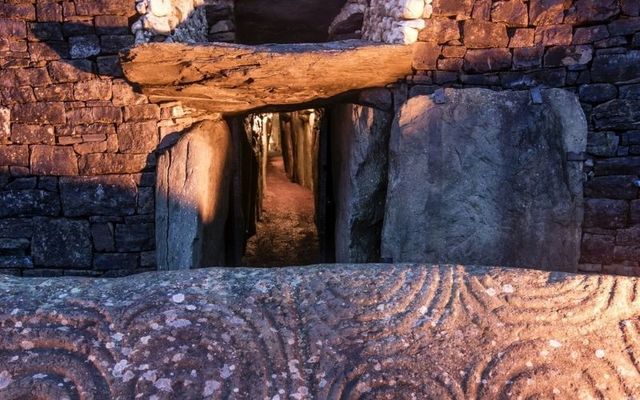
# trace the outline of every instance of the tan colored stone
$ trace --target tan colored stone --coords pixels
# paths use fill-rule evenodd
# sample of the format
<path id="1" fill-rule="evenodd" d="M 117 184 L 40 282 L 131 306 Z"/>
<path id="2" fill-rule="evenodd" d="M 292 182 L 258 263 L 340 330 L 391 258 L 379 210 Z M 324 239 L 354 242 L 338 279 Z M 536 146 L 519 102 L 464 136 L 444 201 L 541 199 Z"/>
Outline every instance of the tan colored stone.
<path id="1" fill-rule="evenodd" d="M 77 159 L 73 147 L 67 146 L 36 145 L 31 147 L 31 155 L 30 160 L 31 170 L 31 174 L 36 175 L 46 175 L 67 176 L 78 175 L 78 170 Z"/>
<path id="2" fill-rule="evenodd" d="M 358 89 L 385 86 L 411 73 L 412 46 L 380 44 L 360 41 L 344 41 L 327 43 L 250 46 L 229 44 L 188 45 L 175 43 L 160 43 L 138 46 L 125 53 L 122 59 L 123 71 L 130 81 L 140 84 L 154 102 L 174 100 L 180 100 L 186 105 L 215 112 L 236 113 L 273 106 L 291 105 L 322 101 Z"/>

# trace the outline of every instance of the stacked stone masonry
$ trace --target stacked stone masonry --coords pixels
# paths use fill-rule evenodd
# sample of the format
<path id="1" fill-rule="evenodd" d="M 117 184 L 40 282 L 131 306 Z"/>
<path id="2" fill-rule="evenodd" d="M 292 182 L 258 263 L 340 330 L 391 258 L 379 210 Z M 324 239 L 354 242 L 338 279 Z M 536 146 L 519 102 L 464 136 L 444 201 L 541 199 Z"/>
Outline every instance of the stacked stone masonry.
<path id="1" fill-rule="evenodd" d="M 638 195 L 640 166 L 640 3 L 636 0 L 560 0 L 458 1 L 434 0 L 432 17 L 426 20 L 426 28 L 420 32 L 414 67 L 416 74 L 409 78 L 409 96 L 431 93 L 443 86 L 458 87 L 480 86 L 498 90 L 543 87 L 560 87 L 577 93 L 589 122 L 588 154 L 586 158 L 585 211 L 580 269 L 585 271 L 638 275 L 640 271 L 640 201 Z"/>
<path id="2" fill-rule="evenodd" d="M 122 78 L 117 53 L 138 41 L 157 40 L 193 41 L 191 36 L 176 36 L 176 31 L 142 35 L 136 23 L 150 11 L 149 3 L 117 0 L 0 0 L 0 205 L 0 271 L 25 275 L 116 274 L 155 268 L 154 218 L 155 152 L 168 135 L 180 132 L 198 117 L 178 103 L 151 104 Z M 636 0 L 440 0 L 414 2 L 348 1 L 353 9 L 364 13 L 361 37 L 370 40 L 407 43 L 417 40 L 413 67 L 416 72 L 395 88 L 396 97 L 429 94 L 442 87 L 485 87 L 498 90 L 555 87 L 577 92 L 589 122 L 581 267 L 583 271 L 640 275 L 640 2 Z M 203 2 L 207 40 L 233 41 L 233 3 L 228 1 Z M 408 28 L 402 37 L 392 27 Z"/>
<path id="3" fill-rule="evenodd" d="M 154 212 L 155 182 L 155 150 L 163 138 L 191 124 L 190 113 L 178 104 L 151 105 L 122 78 L 117 53 L 135 42 L 128 23 L 136 11 L 128 1 L 96 0 L 31 2 L 18 0 L 0 2 L 0 205 L 0 271 L 30 276 L 37 275 L 117 275 L 155 268 Z"/>

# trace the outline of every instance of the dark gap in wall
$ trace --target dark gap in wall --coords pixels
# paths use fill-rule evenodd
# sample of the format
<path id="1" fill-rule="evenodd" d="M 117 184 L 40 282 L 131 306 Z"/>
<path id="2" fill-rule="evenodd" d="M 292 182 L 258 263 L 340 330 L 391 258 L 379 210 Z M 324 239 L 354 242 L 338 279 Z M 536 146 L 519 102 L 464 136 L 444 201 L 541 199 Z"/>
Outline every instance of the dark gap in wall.
<path id="1" fill-rule="evenodd" d="M 328 138 L 323 110 L 309 109 L 291 112 L 256 114 L 245 117 L 243 127 L 247 144 L 251 149 L 250 162 L 245 165 L 242 172 L 245 198 L 242 202 L 246 218 L 245 239 L 246 243 L 241 264 L 245 266 L 268 267 L 295 265 L 306 265 L 329 261 L 333 258 L 333 251 L 327 251 L 325 243 L 333 241 L 327 235 L 332 233 L 332 213 L 327 211 L 332 193 L 327 193 L 331 179 L 327 168 L 328 144 L 324 143 Z"/>

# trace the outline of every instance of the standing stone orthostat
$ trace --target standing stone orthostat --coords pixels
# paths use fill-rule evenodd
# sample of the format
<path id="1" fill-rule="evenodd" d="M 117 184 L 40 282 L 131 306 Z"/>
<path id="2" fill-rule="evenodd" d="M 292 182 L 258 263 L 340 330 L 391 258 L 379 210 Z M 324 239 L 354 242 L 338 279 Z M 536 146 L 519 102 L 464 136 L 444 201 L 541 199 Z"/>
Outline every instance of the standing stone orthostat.
<path id="1" fill-rule="evenodd" d="M 578 263 L 581 234 L 583 192 L 582 155 L 586 148 L 587 126 L 583 112 L 575 95 L 566 91 L 553 89 L 536 92 L 496 92 L 484 89 L 447 90 L 432 95 L 411 98 L 400 109 L 393 124 L 390 142 L 390 172 L 382 244 L 382 256 L 397 262 L 438 262 L 544 268 L 575 271 Z"/>

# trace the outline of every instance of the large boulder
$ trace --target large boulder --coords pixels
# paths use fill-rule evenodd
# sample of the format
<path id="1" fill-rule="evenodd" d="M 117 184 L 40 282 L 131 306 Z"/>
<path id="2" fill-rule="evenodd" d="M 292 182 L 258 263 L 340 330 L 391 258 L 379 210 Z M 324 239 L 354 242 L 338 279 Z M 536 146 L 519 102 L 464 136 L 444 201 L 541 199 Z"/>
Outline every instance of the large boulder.
<path id="1" fill-rule="evenodd" d="M 382 257 L 397 262 L 436 262 L 512 266 L 535 266 L 540 268 L 576 271 L 578 261 L 582 219 L 582 155 L 586 150 L 587 123 L 575 94 L 554 89 L 537 92 L 496 92 L 484 89 L 448 90 L 431 95 L 410 98 L 397 113 L 391 132 L 389 183 L 382 243 Z"/>
<path id="2" fill-rule="evenodd" d="M 368 107 L 350 104 L 342 104 L 332 108 L 329 114 L 331 120 L 332 170 L 334 175 L 335 223 L 335 256 L 337 262 L 377 262 L 380 257 L 380 238 L 384 213 L 384 206 L 387 183 L 387 151 L 392 118 L 391 113 Z"/>
<path id="3" fill-rule="evenodd" d="M 230 176 L 230 155 L 231 135 L 228 125 L 223 120 L 206 120 L 196 124 L 184 133 L 175 145 L 159 156 L 157 169 L 156 208 L 156 245 L 158 269 L 163 270 L 187 269 L 208 266 L 224 265 L 226 245 L 224 235 L 228 211 Z"/>
<path id="4" fill-rule="evenodd" d="M 640 356 L 640 299 L 637 294 L 637 279 L 611 276 L 590 276 L 496 268 L 361 264 L 272 269 L 219 269 L 146 274 L 113 280 L 77 278 L 35 279 L 1 277 L 0 394 L 1 399 L 45 398 L 50 399 L 321 399 L 415 399 L 584 398 L 631 399 L 640 392 L 640 374 L 637 362 Z"/>

